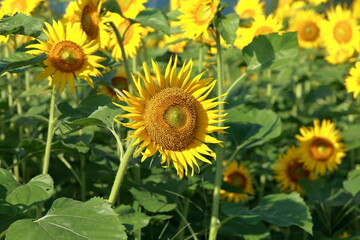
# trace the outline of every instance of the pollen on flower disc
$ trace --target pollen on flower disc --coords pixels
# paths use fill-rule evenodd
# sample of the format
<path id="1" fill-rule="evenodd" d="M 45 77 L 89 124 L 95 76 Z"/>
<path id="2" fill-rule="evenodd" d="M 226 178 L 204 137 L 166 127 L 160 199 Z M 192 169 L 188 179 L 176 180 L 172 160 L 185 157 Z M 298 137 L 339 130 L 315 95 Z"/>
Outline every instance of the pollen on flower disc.
<path id="1" fill-rule="evenodd" d="M 60 42 L 56 44 L 50 52 L 48 56 L 51 62 L 55 67 L 57 69 L 58 69 L 63 72 L 73 72 L 80 69 L 82 66 L 85 60 L 84 58 L 84 54 L 82 48 L 75 43 L 74 42 L 65 40 Z"/>

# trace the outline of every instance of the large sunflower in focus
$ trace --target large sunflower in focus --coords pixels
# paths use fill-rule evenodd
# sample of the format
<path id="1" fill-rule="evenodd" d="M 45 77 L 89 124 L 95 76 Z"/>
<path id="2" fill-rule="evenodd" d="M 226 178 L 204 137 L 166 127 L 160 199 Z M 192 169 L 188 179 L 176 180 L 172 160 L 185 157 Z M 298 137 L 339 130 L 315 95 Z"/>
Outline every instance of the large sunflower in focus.
<path id="1" fill-rule="evenodd" d="M 198 38 L 202 34 L 208 35 L 207 30 L 213 19 L 217 11 L 218 6 L 220 1 L 218 0 L 184 0 L 181 4 L 181 6 L 179 10 L 182 14 L 178 17 L 181 28 L 184 32 L 184 36 L 190 39 Z"/>
<path id="2" fill-rule="evenodd" d="M 259 0 L 238 0 L 238 1 L 234 8 L 235 12 L 239 15 L 241 19 L 252 18 L 254 18 L 260 15 L 264 15 L 264 4 L 266 3 Z"/>
<path id="3" fill-rule="evenodd" d="M 302 157 L 302 150 L 293 146 L 289 148 L 285 154 L 280 155 L 280 159 L 274 167 L 275 179 L 278 180 L 280 187 L 280 191 L 296 191 L 302 194 L 305 193 L 301 187 L 298 183 L 299 180 L 304 178 L 315 179 L 316 177 L 314 174 L 304 167 L 304 163 L 300 162 L 300 158 Z"/>
<path id="4" fill-rule="evenodd" d="M 9 14 L 12 15 L 18 12 L 28 15 L 30 15 L 30 13 L 44 0 L 4 0 L 0 2 L 0 3 L 2 10 L 5 14 Z"/>
<path id="5" fill-rule="evenodd" d="M 177 56 L 174 61 L 170 60 L 168 64 L 164 76 L 156 62 L 152 62 L 155 79 L 150 73 L 146 63 L 143 63 L 144 75 L 139 73 L 138 78 L 133 79 L 137 94 L 133 95 L 126 91 L 123 91 L 126 97 L 119 97 L 120 100 L 126 102 L 128 106 L 115 104 L 130 113 L 116 116 L 132 120 L 130 123 L 121 123 L 128 128 L 136 129 L 127 139 L 135 139 L 133 146 L 138 145 L 139 147 L 135 154 L 142 153 L 141 162 L 157 153 L 161 153 L 161 164 L 166 163 L 166 168 L 172 162 L 177 171 L 178 176 L 181 178 L 189 172 L 188 165 L 191 169 L 191 176 L 194 172 L 194 167 L 200 169 L 196 159 L 211 164 L 211 161 L 206 157 L 216 158 L 216 154 L 206 144 L 211 143 L 220 144 L 221 142 L 208 134 L 215 132 L 222 132 L 227 127 L 220 127 L 211 125 L 223 121 L 221 118 L 225 116 L 221 110 L 210 110 L 220 103 L 215 100 L 221 97 L 205 100 L 215 86 L 216 82 L 209 78 L 201 79 L 202 73 L 193 78 L 191 77 L 192 71 L 192 62 L 191 60 L 183 65 L 178 74 L 177 71 Z M 115 116 L 115 121 L 118 121 Z"/>
<path id="6" fill-rule="evenodd" d="M 296 137 L 299 141 L 302 152 L 302 156 L 300 162 L 304 163 L 305 168 L 318 174 L 323 175 L 327 172 L 331 172 L 335 170 L 341 162 L 345 154 L 344 144 L 339 141 L 341 137 L 338 132 L 338 130 L 335 130 L 335 124 L 328 120 L 323 120 L 320 126 L 319 120 L 314 120 L 314 127 L 301 127 L 300 130 L 301 135 L 297 135 Z"/>
<path id="7" fill-rule="evenodd" d="M 297 31 L 299 46 L 305 48 L 314 48 L 318 47 L 321 39 L 320 34 L 320 25 L 323 20 L 322 16 L 318 14 L 313 10 L 309 9 L 310 10 L 301 10 L 297 11 L 293 17 L 292 16 L 289 23 L 291 30 Z"/>
<path id="8" fill-rule="evenodd" d="M 94 86 L 91 76 L 101 76 L 100 71 L 96 68 L 104 68 L 99 62 L 103 60 L 103 58 L 91 54 L 97 51 L 98 45 L 91 42 L 85 45 L 86 35 L 78 25 L 68 24 L 65 28 L 62 22 L 53 21 L 52 25 L 45 23 L 47 30 L 43 29 L 49 41 L 43 42 L 39 40 L 40 44 L 33 44 L 26 47 L 29 48 L 35 48 L 26 52 L 37 55 L 45 53 L 47 58 L 44 62 L 46 68 L 35 78 L 43 79 L 50 77 L 49 85 L 59 88 L 61 93 L 64 89 L 66 84 L 69 84 L 71 93 L 74 89 L 74 83 L 76 76 L 84 80 L 92 87 Z"/>
<path id="9" fill-rule="evenodd" d="M 356 98 L 360 92 L 360 62 L 357 62 L 355 66 L 356 67 L 352 67 L 349 72 L 350 76 L 346 77 L 345 79 L 345 83 L 346 89 L 348 93 L 353 93 L 353 97 Z"/>
<path id="10" fill-rule="evenodd" d="M 136 23 L 132 24 L 129 20 L 122 17 L 116 13 L 112 13 L 108 16 L 117 28 L 122 38 L 126 56 L 132 58 L 137 53 L 137 49 L 141 44 L 142 35 L 145 30 L 140 24 Z M 112 51 L 112 57 L 116 60 L 123 60 L 122 52 L 120 47 L 118 43 L 118 40 L 114 32 L 110 32 L 110 42 L 109 46 Z"/>
<path id="11" fill-rule="evenodd" d="M 359 26 L 357 24 L 357 20 L 353 16 L 351 10 L 343 9 L 339 4 L 335 8 L 331 9 L 327 12 L 327 16 L 328 20 L 322 22 L 321 27 L 323 36 L 322 37 L 325 44 L 327 48 L 336 49 L 342 48 L 346 48 L 350 47 L 359 50 L 360 34 L 359 30 L 360 30 Z"/>
<path id="12" fill-rule="evenodd" d="M 229 192 L 225 190 L 222 189 L 220 190 L 221 198 L 223 198 L 230 202 L 240 202 L 242 203 L 247 201 L 249 196 L 249 194 L 254 194 L 253 184 L 248 169 L 244 166 L 240 164 L 240 166 L 236 161 L 232 161 L 224 170 L 223 176 L 223 181 L 243 191 L 243 193 Z"/>
<path id="13" fill-rule="evenodd" d="M 140 12 L 145 9 L 144 3 L 148 2 L 148 0 L 116 0 L 120 8 L 122 15 L 128 18 L 135 18 L 139 12 Z"/>

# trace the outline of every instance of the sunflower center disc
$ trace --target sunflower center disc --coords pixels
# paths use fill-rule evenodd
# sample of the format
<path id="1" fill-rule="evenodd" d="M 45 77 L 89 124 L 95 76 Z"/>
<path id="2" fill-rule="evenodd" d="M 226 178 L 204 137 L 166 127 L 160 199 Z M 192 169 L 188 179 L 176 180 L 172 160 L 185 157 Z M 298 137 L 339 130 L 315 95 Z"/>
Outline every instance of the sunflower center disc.
<path id="1" fill-rule="evenodd" d="M 317 39 L 319 35 L 320 30 L 319 29 L 315 23 L 311 21 L 309 21 L 304 24 L 305 25 L 299 32 L 300 38 L 306 41 L 313 41 Z"/>
<path id="2" fill-rule="evenodd" d="M 98 35 L 99 29 L 99 19 L 96 6 L 92 5 L 86 5 L 83 10 L 81 18 L 81 24 L 83 29 L 86 33 L 91 39 L 96 39 Z"/>
<path id="3" fill-rule="evenodd" d="M 303 167 L 303 163 L 295 162 L 291 164 L 288 169 L 288 176 L 293 182 L 297 182 L 298 180 L 303 178 L 308 177 L 310 172 L 304 169 Z"/>
<path id="4" fill-rule="evenodd" d="M 248 18 L 254 18 L 255 14 L 255 11 L 252 9 L 245 9 L 247 10 L 243 11 L 240 17 L 241 18 L 243 19 Z"/>
<path id="5" fill-rule="evenodd" d="M 11 9 L 13 9 L 15 11 L 25 12 L 27 8 L 27 1 L 13 1 L 11 4 Z"/>
<path id="6" fill-rule="evenodd" d="M 194 97 L 179 88 L 166 88 L 155 94 L 148 102 L 145 107 L 143 120 L 144 120 L 146 130 L 150 138 L 156 143 L 167 150 L 179 151 L 187 147 L 194 140 L 197 130 L 197 120 L 198 116 L 196 107 L 197 103 Z"/>
<path id="7" fill-rule="evenodd" d="M 246 179 L 242 173 L 238 172 L 233 172 L 228 176 L 229 180 L 229 184 L 230 184 L 237 187 L 237 188 L 242 189 L 244 190 L 247 182 L 246 183 Z"/>
<path id="8" fill-rule="evenodd" d="M 112 78 L 111 82 L 114 87 L 121 90 L 121 89 L 128 90 L 127 81 L 127 79 L 123 77 L 117 76 L 113 78 Z"/>
<path id="9" fill-rule="evenodd" d="M 337 23 L 336 24 L 333 31 L 334 36 L 337 42 L 342 43 L 346 43 L 350 41 L 352 37 L 352 28 L 350 24 L 348 22 L 344 21 L 341 21 Z"/>
<path id="10" fill-rule="evenodd" d="M 267 26 L 263 26 L 259 28 L 258 28 L 255 33 L 254 35 L 257 36 L 266 34 L 273 33 L 274 31 L 271 27 Z"/>
<path id="11" fill-rule="evenodd" d="M 48 56 L 51 62 L 56 68 L 63 72 L 73 72 L 81 68 L 84 62 L 84 54 L 82 49 L 76 43 L 69 41 L 65 40 L 67 41 L 62 41 L 56 44 L 53 48 Z"/>
<path id="12" fill-rule="evenodd" d="M 332 155 L 334 151 L 334 147 L 333 144 L 326 139 L 320 138 L 318 138 L 313 141 L 310 146 L 310 152 L 311 154 L 316 160 L 321 161 L 325 161 L 329 159 Z"/>

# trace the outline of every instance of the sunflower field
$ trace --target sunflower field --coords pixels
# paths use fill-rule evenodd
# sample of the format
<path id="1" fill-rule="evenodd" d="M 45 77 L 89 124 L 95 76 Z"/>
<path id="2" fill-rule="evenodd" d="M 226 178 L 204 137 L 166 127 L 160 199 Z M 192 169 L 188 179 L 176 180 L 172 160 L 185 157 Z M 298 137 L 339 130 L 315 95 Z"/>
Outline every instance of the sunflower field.
<path id="1" fill-rule="evenodd" d="M 0 240 L 120 240 L 125 239 L 162 240 L 188 239 L 301 240 L 360 239 L 360 101 L 360 0 L 337 1 L 333 0 L 173 0 L 160 2 L 148 0 L 0 0 Z"/>

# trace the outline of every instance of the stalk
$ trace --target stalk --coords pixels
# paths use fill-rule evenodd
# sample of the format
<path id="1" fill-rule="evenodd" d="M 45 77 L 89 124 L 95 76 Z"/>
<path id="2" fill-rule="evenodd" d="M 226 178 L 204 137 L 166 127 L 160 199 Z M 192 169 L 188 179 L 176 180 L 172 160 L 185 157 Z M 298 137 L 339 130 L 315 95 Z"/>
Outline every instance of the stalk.
<path id="1" fill-rule="evenodd" d="M 46 144 L 45 153 L 43 161 L 43 169 L 42 173 L 45 174 L 47 174 L 48 173 L 50 157 L 51 148 L 53 133 L 54 118 L 55 104 L 56 93 L 55 86 L 54 86 L 52 90 L 51 97 L 50 108 L 48 126 L 47 140 Z"/>
<path id="2" fill-rule="evenodd" d="M 216 157 L 217 155 L 216 164 L 215 182 L 214 184 L 213 199 L 211 216 L 209 236 L 209 240 L 214 240 L 216 239 L 218 228 L 217 230 L 220 199 L 220 192 L 222 181 L 222 171 L 223 173 L 222 159 L 221 159 L 224 155 L 224 149 L 219 145 L 216 150 Z M 218 92 L 218 97 L 223 93 L 223 70 L 222 55 L 220 41 L 220 36 L 217 30 L 215 36 L 217 51 L 217 72 L 218 84 L 217 88 Z M 221 99 L 218 99 L 219 103 L 218 107 L 219 111 L 224 109 L 224 105 Z M 224 141 L 224 135 L 219 132 L 218 137 L 220 141 Z M 217 126 L 221 127 L 223 126 L 223 122 L 219 122 Z"/>

